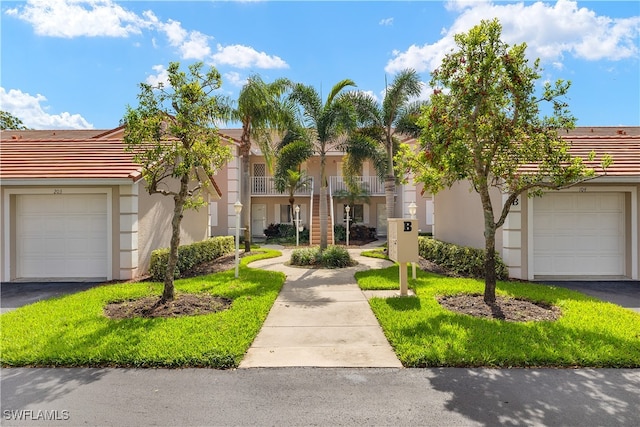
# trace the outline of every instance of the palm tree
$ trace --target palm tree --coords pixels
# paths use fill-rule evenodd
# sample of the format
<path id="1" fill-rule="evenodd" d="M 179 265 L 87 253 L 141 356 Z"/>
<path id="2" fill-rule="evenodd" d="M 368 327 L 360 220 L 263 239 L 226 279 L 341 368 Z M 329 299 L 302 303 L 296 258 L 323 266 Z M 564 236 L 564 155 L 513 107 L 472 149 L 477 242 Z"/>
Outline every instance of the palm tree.
<path id="1" fill-rule="evenodd" d="M 417 137 L 420 131 L 415 122 L 425 101 L 411 101 L 421 93 L 422 84 L 415 70 L 408 69 L 399 73 L 386 91 L 382 106 L 371 95 L 361 92 L 354 92 L 350 94 L 352 101 L 358 112 L 359 128 L 345 143 L 346 156 L 344 166 L 345 175 L 350 175 L 361 169 L 362 163 L 368 159 L 372 160 L 379 177 L 384 179 L 385 185 L 385 198 L 387 218 L 392 218 L 395 213 L 395 186 L 398 179 L 395 172 L 393 159 L 395 148 L 399 143 L 399 134 Z"/>
<path id="2" fill-rule="evenodd" d="M 304 170 L 296 170 L 288 169 L 286 172 L 286 177 L 276 177 L 275 184 L 277 190 L 282 193 L 287 192 L 289 196 L 288 200 L 290 208 L 290 213 L 292 220 L 294 217 L 294 213 L 295 193 L 300 190 L 304 190 L 311 184 L 311 177 L 308 176 Z"/>
<path id="3" fill-rule="evenodd" d="M 295 126 L 291 129 L 289 129 L 276 149 L 276 170 L 274 176 L 276 190 L 282 193 L 286 191 L 289 193 L 289 203 L 293 219 L 293 207 L 295 200 L 294 195 L 296 191 L 306 189 L 311 183 L 311 177 L 307 176 L 306 172 L 301 169 L 301 164 L 313 155 L 313 147 L 311 143 L 304 139 L 304 131 L 299 127 Z"/>
<path id="4" fill-rule="evenodd" d="M 267 165 L 271 168 L 273 150 L 271 137 L 274 130 L 279 131 L 290 127 L 295 115 L 288 100 L 284 96 L 292 83 L 287 79 L 279 79 L 271 83 L 266 83 L 257 75 L 252 75 L 247 81 L 240 92 L 236 108 L 233 113 L 232 118 L 242 123 L 242 131 L 239 149 L 239 153 L 241 157 L 241 202 L 243 206 L 242 219 L 244 230 L 245 251 L 250 251 L 251 233 L 250 160 L 252 143 L 256 143 L 264 154 Z"/>
<path id="5" fill-rule="evenodd" d="M 321 97 L 313 87 L 300 84 L 295 85 L 291 94 L 291 99 L 299 104 L 302 109 L 304 128 L 307 134 L 307 140 L 313 143 L 315 151 L 320 156 L 320 233 L 321 237 L 320 246 L 321 251 L 327 248 L 327 227 L 328 215 L 327 196 L 326 155 L 329 150 L 340 145 L 340 138 L 355 128 L 356 123 L 353 105 L 350 99 L 343 90 L 350 86 L 356 86 L 352 80 L 344 79 L 333 86 L 323 105 Z"/>

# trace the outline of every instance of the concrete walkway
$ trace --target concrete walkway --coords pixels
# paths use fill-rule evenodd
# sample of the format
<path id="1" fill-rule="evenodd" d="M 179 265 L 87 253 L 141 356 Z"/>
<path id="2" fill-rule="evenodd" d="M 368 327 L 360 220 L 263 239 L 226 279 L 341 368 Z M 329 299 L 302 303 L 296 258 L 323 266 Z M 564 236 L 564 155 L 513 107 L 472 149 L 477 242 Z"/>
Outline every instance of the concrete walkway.
<path id="1" fill-rule="evenodd" d="M 369 248 L 349 249 L 350 254 L 359 263 L 355 267 L 340 269 L 312 269 L 286 266 L 284 263 L 290 260 L 292 249 L 277 248 L 283 253 L 281 257 L 253 262 L 251 267 L 284 272 L 286 276 L 286 281 L 260 332 L 241 363 L 239 368 L 281 367 L 402 367 L 386 338 L 367 301 L 367 296 L 357 285 L 354 276 L 355 272 L 372 268 L 383 268 L 393 264 L 389 261 L 359 256 L 361 251 Z"/>

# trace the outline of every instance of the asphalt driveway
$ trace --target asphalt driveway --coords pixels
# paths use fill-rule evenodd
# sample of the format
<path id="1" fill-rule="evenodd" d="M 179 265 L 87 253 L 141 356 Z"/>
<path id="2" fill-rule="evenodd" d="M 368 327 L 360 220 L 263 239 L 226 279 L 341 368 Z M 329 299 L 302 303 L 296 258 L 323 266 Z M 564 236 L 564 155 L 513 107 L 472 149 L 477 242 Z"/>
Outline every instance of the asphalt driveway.
<path id="1" fill-rule="evenodd" d="M 595 297 L 604 301 L 607 301 L 635 311 L 640 313 L 640 281 L 544 281 L 545 284 L 550 284 L 558 287 L 562 287 L 578 291 L 587 295 Z"/>
<path id="2" fill-rule="evenodd" d="M 0 314 L 41 300 L 79 292 L 99 285 L 103 282 L 2 282 L 0 285 Z"/>

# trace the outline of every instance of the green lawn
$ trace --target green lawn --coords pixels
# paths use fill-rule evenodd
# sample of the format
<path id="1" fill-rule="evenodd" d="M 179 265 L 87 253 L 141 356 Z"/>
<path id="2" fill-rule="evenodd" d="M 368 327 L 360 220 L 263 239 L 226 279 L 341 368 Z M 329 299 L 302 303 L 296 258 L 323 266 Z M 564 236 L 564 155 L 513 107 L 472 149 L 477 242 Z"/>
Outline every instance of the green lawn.
<path id="1" fill-rule="evenodd" d="M 212 275 L 176 280 L 176 293 L 198 293 L 205 292 L 233 299 L 231 309 L 210 315 L 170 318 L 111 320 L 104 316 L 103 307 L 110 302 L 161 294 L 162 284 L 149 282 L 105 285 L 75 294 L 35 303 L 0 316 L 1 340 L 0 360 L 3 366 L 124 366 L 147 367 L 200 367 L 231 368 L 238 365 L 259 331 L 285 280 L 283 273 L 264 271 L 247 267 L 247 263 L 259 259 L 280 256 L 279 251 L 262 251 L 263 253 L 242 258 L 239 277 L 235 279 L 233 269 Z"/>
<path id="2" fill-rule="evenodd" d="M 556 304 L 563 312 L 559 321 L 517 323 L 477 318 L 452 312 L 441 307 L 435 298 L 440 295 L 452 295 L 460 293 L 482 293 L 484 289 L 483 280 L 450 278 L 419 271 L 417 280 L 409 279 L 409 287 L 415 290 L 417 297 L 374 299 L 369 301 L 388 339 L 405 367 L 449 366 L 454 367 L 619 367 L 640 368 L 640 314 L 566 289 L 538 284 L 515 282 L 498 282 L 497 294 Z M 398 265 L 380 270 L 372 270 L 356 273 L 358 281 L 362 289 L 398 289 Z"/>

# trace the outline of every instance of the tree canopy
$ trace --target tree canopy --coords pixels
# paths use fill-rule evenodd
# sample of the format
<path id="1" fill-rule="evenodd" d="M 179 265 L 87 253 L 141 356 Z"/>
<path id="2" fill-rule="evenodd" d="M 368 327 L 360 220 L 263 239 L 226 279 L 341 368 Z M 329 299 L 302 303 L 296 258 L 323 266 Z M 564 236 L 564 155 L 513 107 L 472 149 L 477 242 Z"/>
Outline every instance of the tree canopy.
<path id="1" fill-rule="evenodd" d="M 264 82 L 259 75 L 251 75 L 241 90 L 237 102 L 237 107 L 233 109 L 231 118 L 239 121 L 242 125 L 242 131 L 239 150 L 241 158 L 241 197 L 244 208 L 242 213 L 244 233 L 245 250 L 249 252 L 251 243 L 251 212 L 250 159 L 252 144 L 255 143 L 260 149 L 267 165 L 271 170 L 273 153 L 272 138 L 274 133 L 282 134 L 291 127 L 295 117 L 292 105 L 286 95 L 292 84 L 288 79 L 280 78 L 271 83 Z"/>
<path id="2" fill-rule="evenodd" d="M 156 86 L 140 83 L 139 104 L 137 108 L 128 107 L 124 118 L 127 149 L 134 153 L 134 158 L 142 167 L 142 173 L 148 193 L 174 197 L 174 208 L 169 259 L 164 282 L 163 301 L 174 299 L 173 281 L 180 240 L 180 224 L 185 209 L 196 208 L 205 204 L 202 191 L 210 176 L 230 159 L 229 148 L 221 144 L 215 123 L 228 117 L 229 113 L 228 104 L 225 99 L 217 95 L 215 91 L 220 88 L 222 81 L 219 73 L 214 67 L 204 72 L 202 62 L 188 66 L 188 73 L 181 71 L 179 62 L 171 62 L 168 68 L 168 84 L 160 83 Z"/>
<path id="3" fill-rule="evenodd" d="M 299 84 L 295 85 L 291 94 L 291 99 L 301 107 L 303 116 L 302 137 L 313 144 L 314 150 L 320 157 L 320 205 L 319 209 L 320 221 L 321 250 L 326 249 L 328 233 L 327 225 L 328 219 L 326 162 L 326 154 L 332 148 L 337 148 L 341 143 L 341 138 L 354 129 L 357 123 L 355 113 L 354 106 L 345 89 L 356 84 L 351 79 L 344 79 L 334 85 L 328 95 L 324 103 L 316 89 L 310 86 Z"/>
<path id="4" fill-rule="evenodd" d="M 479 195 L 484 215 L 486 260 L 485 301 L 492 304 L 495 300 L 495 232 L 503 224 L 513 203 L 525 191 L 529 196 L 540 195 L 544 189 L 561 189 L 594 176 L 594 171 L 583 164 L 583 159 L 571 156 L 569 142 L 561 137 L 560 131 L 573 128 L 575 121 L 565 100 L 571 82 L 559 80 L 552 84 L 546 81 L 540 91 L 537 81 L 542 77 L 539 60 L 529 65 L 525 43 L 510 46 L 501 40 L 501 25 L 497 20 L 483 21 L 468 32 L 454 36 L 457 49 L 445 56 L 440 67 L 433 71 L 430 84 L 433 90 L 429 105 L 424 108 L 418 124 L 422 128 L 419 151 L 412 161 L 416 181 L 424 183 L 426 189 L 435 193 L 461 180 L 468 180 Z M 489 193 L 496 190 L 506 196 L 504 204 L 495 210 Z M 535 172 L 522 173 L 522 165 L 537 164 Z M 548 114 L 543 114 L 542 104 L 550 105 Z"/>
<path id="5" fill-rule="evenodd" d="M 21 119 L 17 117 L 6 111 L 0 110 L 0 130 L 28 130 L 28 127 L 25 126 Z"/>

